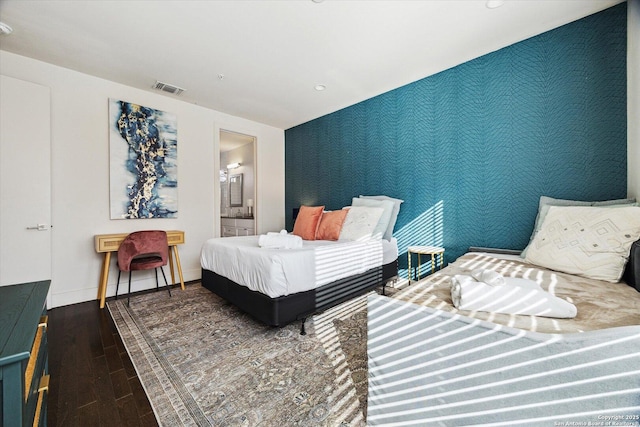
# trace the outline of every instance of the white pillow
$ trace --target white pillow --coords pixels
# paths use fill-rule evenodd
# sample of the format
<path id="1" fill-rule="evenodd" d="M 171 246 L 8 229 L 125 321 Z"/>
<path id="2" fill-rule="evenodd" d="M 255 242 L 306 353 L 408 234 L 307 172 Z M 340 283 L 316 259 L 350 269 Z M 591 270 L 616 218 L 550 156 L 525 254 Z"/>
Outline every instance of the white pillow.
<path id="1" fill-rule="evenodd" d="M 619 281 L 624 271 L 631 245 L 640 238 L 640 207 L 634 206 L 620 207 L 613 209 L 606 207 L 580 206 L 563 207 L 559 206 L 550 206 L 541 227 L 528 248 L 525 259 L 526 262 L 559 271 L 590 278 L 612 282 Z"/>
<path id="2" fill-rule="evenodd" d="M 383 238 L 387 230 L 392 214 L 394 207 L 394 202 L 387 200 L 382 200 L 362 198 L 356 198 L 355 196 L 352 200 L 352 206 L 378 207 L 383 208 L 383 212 L 373 232 L 373 237 L 378 238 Z"/>
<path id="3" fill-rule="evenodd" d="M 543 223 L 550 206 L 583 206 L 606 207 L 611 207 L 615 208 L 621 206 L 639 206 L 635 198 L 621 199 L 601 201 L 579 201 L 563 199 L 558 199 L 546 196 L 541 196 L 539 202 L 539 209 L 535 220 L 534 227 L 529 243 L 530 245 Z M 521 254 L 521 257 L 525 258 L 528 249 L 528 245 Z"/>
<path id="4" fill-rule="evenodd" d="M 389 197 L 384 195 L 370 196 L 365 196 L 361 195 L 358 197 L 363 199 L 386 200 L 394 202 L 394 207 L 392 211 L 390 220 L 386 230 L 383 236 L 383 238 L 387 240 L 391 240 L 393 235 L 393 231 L 396 223 L 400 208 L 400 205 L 405 201 L 400 199 Z"/>
<path id="5" fill-rule="evenodd" d="M 342 227 L 339 239 L 342 240 L 364 240 L 372 238 L 373 232 L 383 213 L 384 209 L 379 207 L 373 207 L 353 206 L 348 208 L 349 210 Z"/>

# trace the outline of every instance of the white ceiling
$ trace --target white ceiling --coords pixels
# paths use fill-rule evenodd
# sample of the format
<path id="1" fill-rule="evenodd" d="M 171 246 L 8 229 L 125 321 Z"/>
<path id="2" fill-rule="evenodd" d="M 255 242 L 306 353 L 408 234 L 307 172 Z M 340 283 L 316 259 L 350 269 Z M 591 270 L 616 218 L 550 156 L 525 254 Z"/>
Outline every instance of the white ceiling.
<path id="1" fill-rule="evenodd" d="M 149 91 L 157 79 L 186 89 L 179 99 L 240 117 L 286 129 L 380 94 L 617 4 L 623 0 L 506 0 L 502 8 L 488 9 L 484 0 L 461 0 L 401 1 L 329 0 L 314 2 L 310 0 L 178 1 L 48 0 L 1 0 L 0 20 L 14 28 L 13 34 L 0 36 L 0 49 Z M 316 84 L 326 85 L 326 90 L 319 92 L 313 89 Z"/>

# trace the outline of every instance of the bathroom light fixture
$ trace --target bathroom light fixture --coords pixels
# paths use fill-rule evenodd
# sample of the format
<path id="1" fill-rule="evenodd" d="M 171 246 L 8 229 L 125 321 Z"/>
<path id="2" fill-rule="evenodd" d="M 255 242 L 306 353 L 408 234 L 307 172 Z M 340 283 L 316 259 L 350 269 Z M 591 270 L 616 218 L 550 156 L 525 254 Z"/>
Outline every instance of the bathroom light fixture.
<path id="1" fill-rule="evenodd" d="M 235 162 L 227 165 L 227 169 L 235 169 L 241 166 L 241 163 L 237 162 Z"/>
<path id="2" fill-rule="evenodd" d="M 317 91 L 322 91 L 326 89 L 326 86 L 322 84 L 318 84 L 314 86 L 314 89 Z"/>
<path id="3" fill-rule="evenodd" d="M 12 33 L 13 31 L 12 27 L 4 23 L 5 22 L 0 22 L 0 35 L 8 35 Z"/>
<path id="4" fill-rule="evenodd" d="M 249 217 L 253 215 L 253 208 L 254 204 L 253 199 L 247 199 L 247 204 Z"/>

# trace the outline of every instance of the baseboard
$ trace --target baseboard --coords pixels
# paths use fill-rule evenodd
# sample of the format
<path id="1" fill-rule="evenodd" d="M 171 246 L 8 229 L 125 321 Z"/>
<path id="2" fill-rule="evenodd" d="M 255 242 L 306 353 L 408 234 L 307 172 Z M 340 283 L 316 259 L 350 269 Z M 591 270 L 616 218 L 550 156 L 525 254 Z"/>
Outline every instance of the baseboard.
<path id="1" fill-rule="evenodd" d="M 60 290 L 60 286 L 56 286 L 56 280 L 52 280 L 51 291 L 47 303 L 47 308 L 51 309 L 57 307 L 95 300 L 97 305 L 98 276 L 96 274 L 96 283 L 90 287 L 65 290 L 65 289 Z M 144 279 L 138 280 L 132 279 L 132 293 L 142 291 L 153 289 L 156 287 L 155 278 L 151 277 L 145 277 Z M 183 269 L 183 276 L 185 283 L 201 280 L 201 269 L 187 271 Z M 117 273 L 114 275 L 110 275 L 109 279 L 114 282 L 108 284 L 106 294 L 107 298 L 115 296 L 116 288 Z M 127 276 L 122 276 L 119 291 L 119 295 L 127 294 Z M 171 281 L 169 269 L 165 267 L 165 273 L 169 281 Z M 160 287 L 164 286 L 164 280 L 159 272 Z M 176 271 L 176 281 L 179 281 Z"/>

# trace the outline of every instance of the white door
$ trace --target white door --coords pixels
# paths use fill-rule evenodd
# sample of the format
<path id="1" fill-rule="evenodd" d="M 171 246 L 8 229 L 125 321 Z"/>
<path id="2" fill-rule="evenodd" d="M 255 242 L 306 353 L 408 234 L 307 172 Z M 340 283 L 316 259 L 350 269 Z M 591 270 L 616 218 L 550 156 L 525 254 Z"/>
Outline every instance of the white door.
<path id="1" fill-rule="evenodd" d="M 0 76 L 0 286 L 40 280 L 51 279 L 51 191 L 50 92 L 49 88 L 28 82 L 5 76 Z"/>

